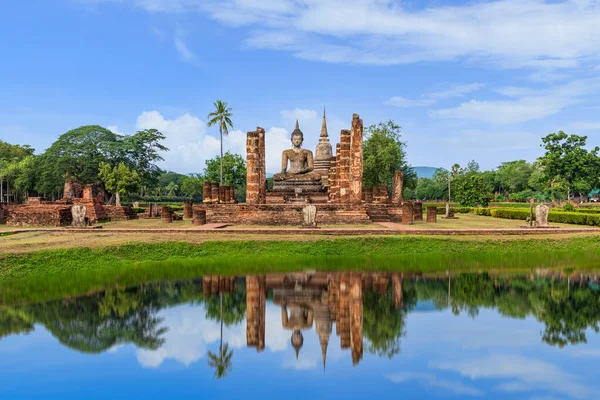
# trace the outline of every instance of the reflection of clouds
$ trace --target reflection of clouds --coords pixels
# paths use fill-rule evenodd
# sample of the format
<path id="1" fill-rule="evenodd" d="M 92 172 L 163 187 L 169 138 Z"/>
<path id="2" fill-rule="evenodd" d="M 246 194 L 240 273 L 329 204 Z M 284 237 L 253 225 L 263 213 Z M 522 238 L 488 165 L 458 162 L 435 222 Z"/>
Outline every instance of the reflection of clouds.
<path id="1" fill-rule="evenodd" d="M 451 381 L 438 379 L 434 374 L 424 373 L 400 372 L 392 374 L 386 375 L 387 379 L 394 383 L 403 383 L 413 381 L 419 382 L 425 387 L 430 388 L 441 389 L 456 395 L 467 396 L 481 396 L 483 393 L 479 390 L 457 381 Z"/>
<path id="2" fill-rule="evenodd" d="M 472 379 L 485 378 L 505 379 L 509 381 L 498 385 L 497 389 L 509 392 L 521 392 L 535 390 L 547 390 L 575 398 L 587 398 L 592 390 L 579 382 L 576 376 L 563 371 L 553 364 L 518 355 L 494 354 L 484 358 L 467 360 L 460 360 L 448 362 L 431 362 L 430 366 L 442 370 L 457 372 Z"/>
<path id="3" fill-rule="evenodd" d="M 167 359 L 172 359 L 187 366 L 199 360 L 206 354 L 207 344 L 218 343 L 220 339 L 220 322 L 206 318 L 206 309 L 202 306 L 192 306 L 186 305 L 160 311 L 159 316 L 164 319 L 163 326 L 168 327 L 168 331 L 164 334 L 165 343 L 158 350 L 137 349 L 137 360 L 143 367 L 155 368 L 160 366 Z M 265 335 L 266 347 L 273 352 L 278 352 L 287 350 L 291 333 L 284 330 L 281 324 L 280 307 L 267 303 Z M 245 321 L 238 325 L 223 328 L 223 342 L 229 343 L 229 348 L 238 349 L 246 346 L 246 326 Z"/>
<path id="4" fill-rule="evenodd" d="M 161 348 L 155 350 L 137 349 L 137 361 L 144 367 L 157 368 L 167 359 L 173 359 L 187 366 L 201 359 L 206 353 L 206 345 L 211 343 L 218 342 L 220 338 L 220 322 L 206 319 L 206 312 L 204 307 L 192 306 L 182 306 L 161 311 L 158 315 L 164 319 L 164 323 L 169 329 L 164 335 L 165 342 Z M 224 328 L 223 341 L 229 343 L 230 348 L 240 348 L 246 344 L 245 333 L 245 324 Z"/>
<path id="5" fill-rule="evenodd" d="M 447 342 L 465 349 L 481 349 L 493 347 L 522 347 L 539 343 L 539 335 L 536 329 L 531 329 L 531 326 L 524 326 L 527 322 L 538 325 L 534 319 L 521 320 L 503 319 L 501 324 L 497 323 L 498 314 L 494 311 L 482 309 L 476 319 L 469 318 L 465 315 L 455 316 L 449 311 L 431 314 L 427 313 L 415 313 L 408 316 L 409 327 L 407 337 L 412 346 L 432 343 Z M 441 336 L 438 328 L 441 323 L 444 327 L 444 332 Z"/>

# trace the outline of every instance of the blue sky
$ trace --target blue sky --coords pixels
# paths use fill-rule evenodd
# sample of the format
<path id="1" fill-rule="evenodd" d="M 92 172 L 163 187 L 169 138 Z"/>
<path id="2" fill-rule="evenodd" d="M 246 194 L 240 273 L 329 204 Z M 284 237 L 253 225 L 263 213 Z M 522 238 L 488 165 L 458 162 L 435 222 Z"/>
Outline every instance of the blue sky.
<path id="1" fill-rule="evenodd" d="M 235 130 L 225 141 L 225 149 L 245 154 L 245 132 L 262 125 L 267 131 L 267 161 L 269 172 L 277 172 L 281 151 L 289 146 L 289 134 L 297 117 L 305 134 L 305 147 L 313 149 L 317 142 L 323 106 L 327 107 L 329 131 L 333 143 L 338 141 L 340 129 L 349 128 L 352 113 L 359 113 L 367 125 L 392 118 L 402 126 L 411 165 L 447 166 L 476 159 L 483 168 L 493 168 L 503 161 L 523 158 L 532 161 L 541 154 L 540 137 L 559 130 L 587 135 L 590 145 L 600 145 L 600 2 L 593 0 L 544 1 L 540 0 L 454 1 L 334 0 L 25 0 L 2 2 L 0 32 L 0 139 L 15 143 L 30 143 L 40 152 L 63 133 L 80 125 L 99 124 L 124 134 L 151 127 L 164 131 L 170 151 L 161 166 L 183 173 L 201 171 L 205 161 L 218 153 L 217 131 L 204 125 L 214 99 L 227 100 L 233 109 Z"/>

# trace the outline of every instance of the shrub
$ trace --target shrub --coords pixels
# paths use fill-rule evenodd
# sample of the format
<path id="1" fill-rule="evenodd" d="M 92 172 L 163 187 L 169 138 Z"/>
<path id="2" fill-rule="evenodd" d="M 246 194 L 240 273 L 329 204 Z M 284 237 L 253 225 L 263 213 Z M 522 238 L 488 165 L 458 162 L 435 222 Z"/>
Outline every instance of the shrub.
<path id="1" fill-rule="evenodd" d="M 470 213 L 472 209 L 471 207 L 452 207 L 449 209 L 455 213 L 459 213 L 466 214 L 466 213 Z M 446 209 L 445 207 L 437 207 L 437 211 L 438 215 L 445 215 Z"/>
<path id="2" fill-rule="evenodd" d="M 525 191 L 513 193 L 509 195 L 509 200 L 519 202 L 525 202 L 534 197 L 534 192 L 530 190 L 523 190 Z"/>
<path id="3" fill-rule="evenodd" d="M 488 208 L 475 208 L 471 210 L 475 215 L 486 216 L 492 216 L 491 212 L 492 210 Z"/>
<path id="4" fill-rule="evenodd" d="M 501 194 L 497 194 L 495 197 L 495 201 L 498 202 L 504 202 L 506 200 L 505 196 Z"/>
<path id="5" fill-rule="evenodd" d="M 594 213 L 570 212 L 550 210 L 548 218 L 548 222 L 571 224 L 579 225 L 600 226 L 600 214 Z M 526 220 L 529 216 L 529 211 L 521 209 L 490 209 L 491 217 L 520 220 Z M 535 220 L 535 213 L 532 218 Z"/>
<path id="6" fill-rule="evenodd" d="M 575 207 L 570 203 L 566 203 L 563 207 L 563 210 L 567 212 L 573 212 L 575 211 Z"/>

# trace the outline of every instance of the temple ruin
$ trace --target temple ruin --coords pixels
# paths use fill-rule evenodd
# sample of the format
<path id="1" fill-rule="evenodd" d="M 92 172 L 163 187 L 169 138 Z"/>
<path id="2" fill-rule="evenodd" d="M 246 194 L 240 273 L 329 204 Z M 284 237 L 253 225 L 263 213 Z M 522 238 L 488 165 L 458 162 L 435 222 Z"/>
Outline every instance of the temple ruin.
<path id="1" fill-rule="evenodd" d="M 333 146 L 330 141 L 325 110 L 324 111 L 319 139 L 314 152 L 302 147 L 304 136 L 298 120 L 290 136 L 292 147 L 281 154 L 281 171 L 273 175 L 273 189 L 267 190 L 266 159 L 266 143 L 269 138 L 261 126 L 246 134 L 246 203 L 240 204 L 230 201 L 214 201 L 209 192 L 209 184 L 205 184 L 203 205 L 196 206 L 205 211 L 208 223 L 223 223 L 281 225 L 302 225 L 302 209 L 309 203 L 317 208 L 317 223 L 322 224 L 349 224 L 377 222 L 401 222 L 405 203 L 402 197 L 404 173 L 399 170 L 394 177 L 391 197 L 387 185 L 371 188 L 363 188 L 363 123 L 358 114 L 353 114 L 349 129 L 341 130 L 338 143 Z M 423 219 L 417 212 L 409 221 Z M 414 207 L 410 204 L 411 213 Z"/>

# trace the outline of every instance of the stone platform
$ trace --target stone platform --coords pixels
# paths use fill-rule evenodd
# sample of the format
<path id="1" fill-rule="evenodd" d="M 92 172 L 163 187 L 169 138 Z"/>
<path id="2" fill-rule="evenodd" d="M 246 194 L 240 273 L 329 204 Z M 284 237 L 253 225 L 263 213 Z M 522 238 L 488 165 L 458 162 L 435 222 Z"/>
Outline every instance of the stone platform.
<path id="1" fill-rule="evenodd" d="M 207 223 L 224 223 L 250 225 L 286 225 L 299 226 L 303 223 L 302 210 L 307 203 L 295 204 L 205 204 L 194 206 L 198 209 L 205 210 L 207 217 Z M 367 207 L 335 204 L 314 204 L 317 209 L 317 224 L 360 224 L 372 222 L 367 212 Z"/>

